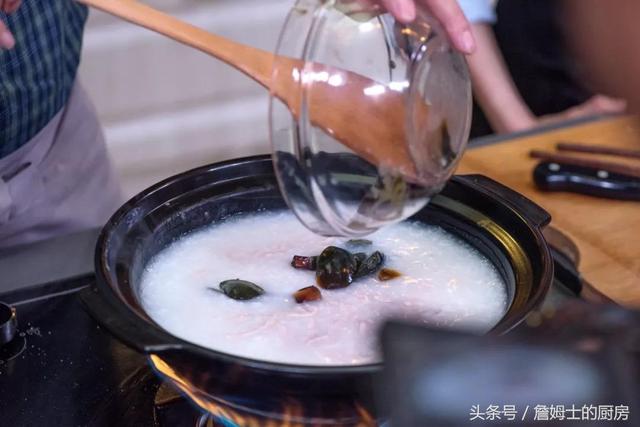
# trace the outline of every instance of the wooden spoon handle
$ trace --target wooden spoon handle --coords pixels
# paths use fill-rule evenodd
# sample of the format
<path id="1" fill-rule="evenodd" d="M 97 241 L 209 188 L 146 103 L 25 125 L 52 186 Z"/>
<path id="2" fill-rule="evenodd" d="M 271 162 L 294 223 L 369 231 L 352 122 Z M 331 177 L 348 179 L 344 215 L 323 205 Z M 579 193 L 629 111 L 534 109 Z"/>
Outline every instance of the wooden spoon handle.
<path id="1" fill-rule="evenodd" d="M 417 176 L 416 167 L 405 143 L 404 124 L 404 101 L 401 94 L 388 90 L 382 95 L 373 98 L 367 95 L 367 89 L 378 83 L 360 75 L 320 64 L 307 65 L 299 59 L 278 56 L 277 66 L 274 70 L 276 56 L 272 53 L 244 45 L 210 33 L 134 0 L 76 0 L 82 3 L 156 32 L 215 57 L 247 75 L 267 89 L 289 107 L 294 116 L 298 117 L 301 112 L 301 96 L 300 82 L 294 77 L 307 67 L 312 75 L 339 75 L 345 82 L 344 86 L 336 87 L 325 81 L 315 81 L 307 89 L 309 122 L 323 130 L 373 164 L 395 169 L 411 179 Z"/>
<path id="2" fill-rule="evenodd" d="M 272 53 L 241 44 L 208 32 L 158 10 L 134 0 L 76 0 L 82 3 L 156 32 L 215 57 L 242 72 L 266 88 L 268 88 L 271 76 L 274 57 Z"/>

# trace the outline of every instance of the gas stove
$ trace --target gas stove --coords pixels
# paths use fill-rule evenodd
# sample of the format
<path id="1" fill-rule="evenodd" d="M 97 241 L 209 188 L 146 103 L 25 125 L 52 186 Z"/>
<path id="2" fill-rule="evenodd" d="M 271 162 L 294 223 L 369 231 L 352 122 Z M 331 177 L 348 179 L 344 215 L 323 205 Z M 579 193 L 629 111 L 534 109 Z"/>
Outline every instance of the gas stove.
<path id="1" fill-rule="evenodd" d="M 145 358 L 115 340 L 86 313 L 77 297 L 80 290 L 90 285 L 93 277 L 85 276 L 1 295 L 0 299 L 15 308 L 19 324 L 19 331 L 14 341 L 5 351 L 0 360 L 0 391 L 4 397 L 0 401 L 0 411 L 4 425 L 21 426 L 115 426 L 131 427 L 156 426 L 225 426 L 223 422 L 216 421 L 203 414 L 179 394 L 159 380 L 147 363 Z"/>
<path id="2" fill-rule="evenodd" d="M 18 333 L 12 342 L 0 347 L 0 410 L 2 425 L 21 426 L 119 426 L 126 427 L 237 426 L 230 408 L 220 408 L 216 416 L 206 414 L 156 376 L 146 359 L 123 345 L 97 324 L 85 310 L 78 296 L 79 292 L 93 283 L 93 275 L 77 277 L 0 294 L 0 300 L 14 308 L 18 319 Z M 545 304 L 554 308 L 567 299 L 579 298 L 572 276 L 564 274 L 564 283 L 557 279 Z M 258 425 L 275 425 L 265 422 Z"/>

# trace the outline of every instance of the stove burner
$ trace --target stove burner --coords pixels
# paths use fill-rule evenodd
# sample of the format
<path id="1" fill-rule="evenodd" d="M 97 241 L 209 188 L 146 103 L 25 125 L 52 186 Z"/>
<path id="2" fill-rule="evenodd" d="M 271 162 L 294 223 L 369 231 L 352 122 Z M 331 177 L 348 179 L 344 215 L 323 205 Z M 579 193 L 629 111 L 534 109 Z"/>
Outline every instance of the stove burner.
<path id="1" fill-rule="evenodd" d="M 26 338 L 22 336 L 16 336 L 12 341 L 0 347 L 0 368 L 4 363 L 8 362 L 17 357 L 23 352 L 26 347 Z"/>
<path id="2" fill-rule="evenodd" d="M 0 366 L 9 361 L 15 358 L 22 353 L 26 346 L 26 340 L 23 335 L 16 335 L 17 331 L 17 319 L 15 309 L 3 303 L 0 303 Z"/>
<path id="3" fill-rule="evenodd" d="M 228 425 L 215 422 L 170 386 L 162 382 L 152 370 L 146 365 L 142 365 L 136 370 L 118 386 L 117 391 L 94 415 L 91 426 L 99 427 L 115 425 L 123 427 L 229 427 Z"/>
<path id="4" fill-rule="evenodd" d="M 161 427 L 240 427 L 249 425 L 262 427 L 277 426 L 299 427 L 311 425 L 326 426 L 356 426 L 369 427 L 386 425 L 382 423 L 366 422 L 332 422 L 329 418 L 319 419 L 314 417 L 307 419 L 300 412 L 285 420 L 279 419 L 284 415 L 274 413 L 258 416 L 247 408 L 241 409 L 219 404 L 208 406 L 209 412 L 202 410 L 181 392 L 159 378 L 149 366 L 142 365 L 118 386 L 117 393 L 94 414 L 94 422 L 90 426 L 97 427 L 116 425 L 123 427 L 138 427 L 142 426 Z M 265 402 L 255 402 L 256 406 Z"/>
<path id="5" fill-rule="evenodd" d="M 15 335 L 17 327 L 17 320 L 15 310 L 11 307 L 3 303 L 0 303 L 0 346 L 8 343 L 12 341 Z"/>

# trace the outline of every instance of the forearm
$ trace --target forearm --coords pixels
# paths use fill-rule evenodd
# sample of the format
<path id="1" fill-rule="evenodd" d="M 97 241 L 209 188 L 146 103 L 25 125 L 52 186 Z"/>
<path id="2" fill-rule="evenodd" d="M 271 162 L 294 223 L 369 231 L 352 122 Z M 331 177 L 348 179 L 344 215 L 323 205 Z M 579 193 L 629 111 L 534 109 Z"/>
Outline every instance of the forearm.
<path id="1" fill-rule="evenodd" d="M 536 118 L 523 100 L 511 77 L 494 36 L 493 31 L 489 25 L 480 23 L 472 25 L 478 48 L 468 59 L 475 97 L 477 101 L 495 132 L 502 133 L 518 131 L 534 126 L 536 122 Z"/>

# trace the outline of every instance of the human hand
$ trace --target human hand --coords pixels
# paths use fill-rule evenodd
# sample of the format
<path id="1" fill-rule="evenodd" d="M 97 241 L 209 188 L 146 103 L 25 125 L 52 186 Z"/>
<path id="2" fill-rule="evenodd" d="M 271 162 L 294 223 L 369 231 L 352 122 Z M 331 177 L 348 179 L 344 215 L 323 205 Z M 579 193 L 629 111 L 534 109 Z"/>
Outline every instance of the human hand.
<path id="1" fill-rule="evenodd" d="M 476 47 L 475 39 L 469 23 L 456 0 L 378 0 L 392 15 L 402 22 L 410 22 L 414 20 L 416 16 L 416 2 L 423 4 L 441 24 L 455 48 L 461 52 L 467 54 L 473 53 Z"/>
<path id="2" fill-rule="evenodd" d="M 6 26 L 1 20 L 0 22 L 0 48 L 5 49 L 9 49 L 13 48 L 15 44 L 15 40 L 12 34 Z M 18 10 L 23 0 L 0 0 L 0 11 L 9 14 L 13 13 Z"/>
<path id="3" fill-rule="evenodd" d="M 339 0 L 338 9 L 357 20 L 360 15 L 365 19 L 378 12 L 381 7 L 385 9 L 401 22 L 408 23 L 416 19 L 416 2 L 424 5 L 441 24 L 454 47 L 462 53 L 471 54 L 475 50 L 476 44 L 470 25 L 456 0 Z"/>
<path id="4" fill-rule="evenodd" d="M 604 95 L 595 95 L 588 100 L 581 104 L 558 113 L 543 116 L 538 118 L 538 125 L 550 124 L 563 121 L 602 114 L 612 114 L 623 113 L 627 107 L 626 101 L 609 97 Z"/>

